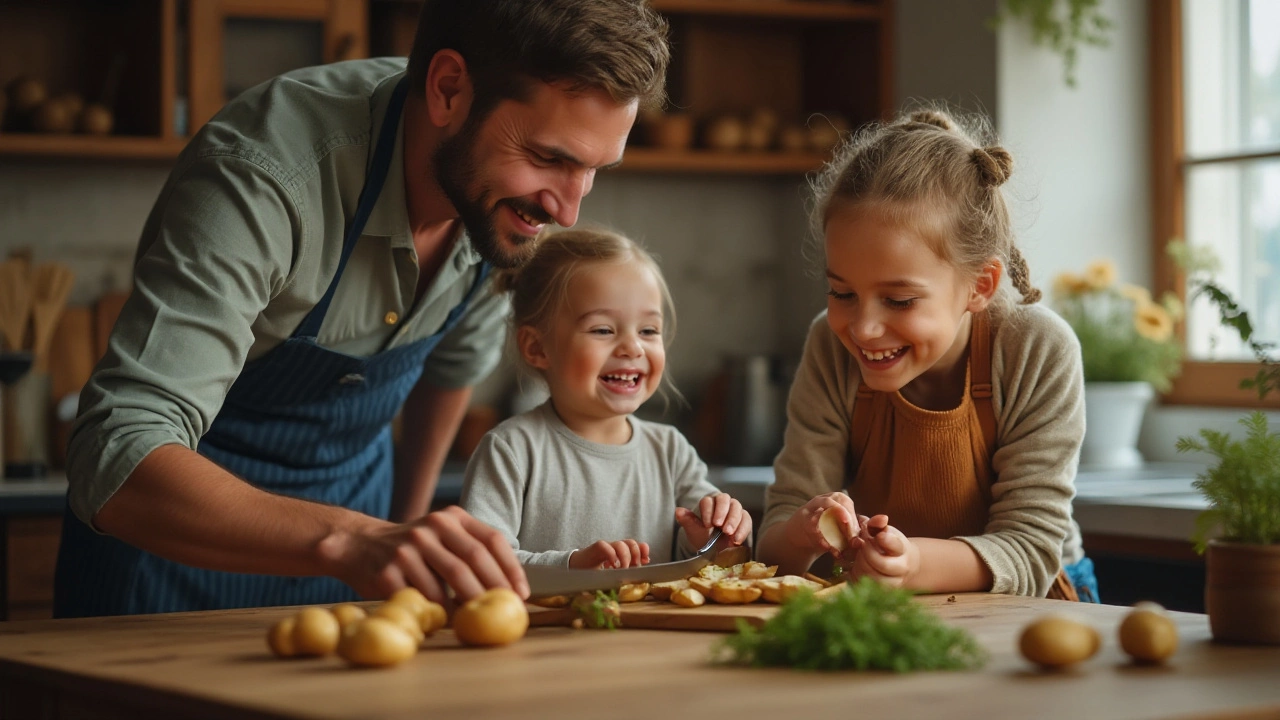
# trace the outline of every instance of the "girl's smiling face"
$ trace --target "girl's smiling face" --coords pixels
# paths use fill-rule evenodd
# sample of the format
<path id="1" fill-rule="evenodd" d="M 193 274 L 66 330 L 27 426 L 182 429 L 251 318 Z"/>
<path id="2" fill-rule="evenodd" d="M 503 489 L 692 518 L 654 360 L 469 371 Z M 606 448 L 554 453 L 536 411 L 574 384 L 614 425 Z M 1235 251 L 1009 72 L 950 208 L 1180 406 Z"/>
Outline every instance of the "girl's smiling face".
<path id="1" fill-rule="evenodd" d="M 581 266 L 568 284 L 565 300 L 544 334 L 528 326 L 521 328 L 519 344 L 527 362 L 541 371 L 548 384 L 554 407 L 566 425 L 585 438 L 599 442 L 625 442 L 630 432 L 624 416 L 636 411 L 659 387 L 665 366 L 665 350 L 663 338 L 663 297 L 658 281 L 646 263 L 629 260 L 625 262 L 594 263 Z"/>
<path id="2" fill-rule="evenodd" d="M 864 205 L 833 208 L 825 229 L 826 274 L 828 281 L 828 324 L 861 367 L 863 381 L 875 391 L 890 392 L 908 389 L 914 381 L 925 397 L 936 397 L 940 385 L 948 396 L 955 394 L 954 379 L 962 366 L 968 343 L 968 314 L 985 309 L 999 282 L 1000 264 L 995 259 L 974 282 L 937 255 L 919 232 L 888 219 L 884 214 Z M 963 372 L 959 372 L 960 390 L 963 386 Z"/>

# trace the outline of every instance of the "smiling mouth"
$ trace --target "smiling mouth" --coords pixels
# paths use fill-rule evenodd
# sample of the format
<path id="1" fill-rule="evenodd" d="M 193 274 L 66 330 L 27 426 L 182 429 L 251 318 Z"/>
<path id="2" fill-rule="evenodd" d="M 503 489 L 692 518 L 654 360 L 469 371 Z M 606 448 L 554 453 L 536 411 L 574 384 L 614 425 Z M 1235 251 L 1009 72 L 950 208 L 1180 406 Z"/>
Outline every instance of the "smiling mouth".
<path id="1" fill-rule="evenodd" d="M 600 376 L 602 380 L 607 383 L 617 385 L 626 388 L 632 388 L 637 386 L 642 376 L 640 373 L 611 373 Z"/>
<path id="2" fill-rule="evenodd" d="M 909 346 L 902 346 L 894 349 L 881 351 L 870 351 L 860 348 L 859 349 L 863 357 L 867 360 L 875 362 L 881 362 L 895 359 L 907 350 Z"/>
<path id="3" fill-rule="evenodd" d="M 544 213 L 538 214 L 537 211 L 524 210 L 512 203 L 508 202 L 507 206 L 523 221 L 534 228 L 538 228 L 549 223 L 550 219 Z"/>

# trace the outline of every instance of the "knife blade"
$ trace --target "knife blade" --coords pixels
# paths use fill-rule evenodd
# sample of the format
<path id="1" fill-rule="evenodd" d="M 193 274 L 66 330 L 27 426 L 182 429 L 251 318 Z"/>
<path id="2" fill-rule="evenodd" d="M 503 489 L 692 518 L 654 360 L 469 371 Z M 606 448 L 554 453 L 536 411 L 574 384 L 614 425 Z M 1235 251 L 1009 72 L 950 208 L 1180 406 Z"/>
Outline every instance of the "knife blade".
<path id="1" fill-rule="evenodd" d="M 541 565 L 523 565 L 530 589 L 530 597 L 535 598 L 598 590 L 616 589 L 625 584 L 646 582 L 653 583 L 683 579 L 698 572 L 701 568 L 711 564 L 718 553 L 732 542 L 721 534 L 720 529 L 716 528 L 704 546 L 692 557 L 679 561 L 616 569 L 578 569 Z"/>

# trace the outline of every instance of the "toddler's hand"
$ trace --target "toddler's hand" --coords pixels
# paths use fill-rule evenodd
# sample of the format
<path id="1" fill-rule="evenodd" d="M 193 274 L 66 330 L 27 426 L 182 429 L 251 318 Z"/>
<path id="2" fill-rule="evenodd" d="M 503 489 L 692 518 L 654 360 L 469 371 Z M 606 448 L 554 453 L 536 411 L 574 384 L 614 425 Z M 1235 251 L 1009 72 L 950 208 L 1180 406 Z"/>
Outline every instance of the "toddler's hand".
<path id="1" fill-rule="evenodd" d="M 569 560 L 569 567 L 577 569 L 614 569 L 649 564 L 649 547 L 647 543 L 637 542 L 634 538 L 609 542 L 602 540 L 572 553 Z"/>
<path id="2" fill-rule="evenodd" d="M 742 507 L 739 501 L 724 493 L 704 497 L 700 502 L 698 514 L 679 506 L 675 511 L 675 519 L 685 531 L 691 545 L 695 548 L 699 548 L 707 542 L 712 528 L 721 528 L 724 535 L 728 536 L 734 545 L 740 545 L 750 539 L 752 530 L 752 521 L 750 516 Z"/>
<path id="3" fill-rule="evenodd" d="M 861 517 L 862 531 L 850 546 L 850 553 L 857 552 L 846 568 L 853 579 L 867 575 L 884 584 L 894 587 L 902 586 L 911 572 L 915 552 L 913 543 L 900 530 L 888 524 L 888 516 L 878 515 L 870 518 Z"/>
<path id="4" fill-rule="evenodd" d="M 844 556 L 851 559 L 854 555 L 856 541 L 861 529 L 852 499 L 844 492 L 833 492 L 816 496 L 793 514 L 786 524 L 785 536 L 793 546 L 828 553 L 840 559 L 841 554 L 824 538 L 819 528 L 819 520 L 828 509 L 834 508 L 838 522 L 849 544 Z"/>

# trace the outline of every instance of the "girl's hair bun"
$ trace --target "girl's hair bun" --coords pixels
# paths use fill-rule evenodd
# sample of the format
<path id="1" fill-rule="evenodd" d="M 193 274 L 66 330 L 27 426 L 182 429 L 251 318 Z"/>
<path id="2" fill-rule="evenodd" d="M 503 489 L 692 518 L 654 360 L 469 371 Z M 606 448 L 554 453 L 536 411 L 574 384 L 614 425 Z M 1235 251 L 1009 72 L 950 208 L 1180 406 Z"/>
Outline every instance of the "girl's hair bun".
<path id="1" fill-rule="evenodd" d="M 979 184 L 984 187 L 997 187 L 1006 182 L 1012 172 L 1013 160 L 1011 154 L 1003 148 L 998 146 L 976 148 L 972 151 L 971 158 L 978 171 L 979 177 Z"/>
<path id="2" fill-rule="evenodd" d="M 951 131 L 955 129 L 954 124 L 946 114 L 935 110 L 921 110 L 911 113 L 909 118 L 912 122 L 930 125 L 947 131 Z"/>

